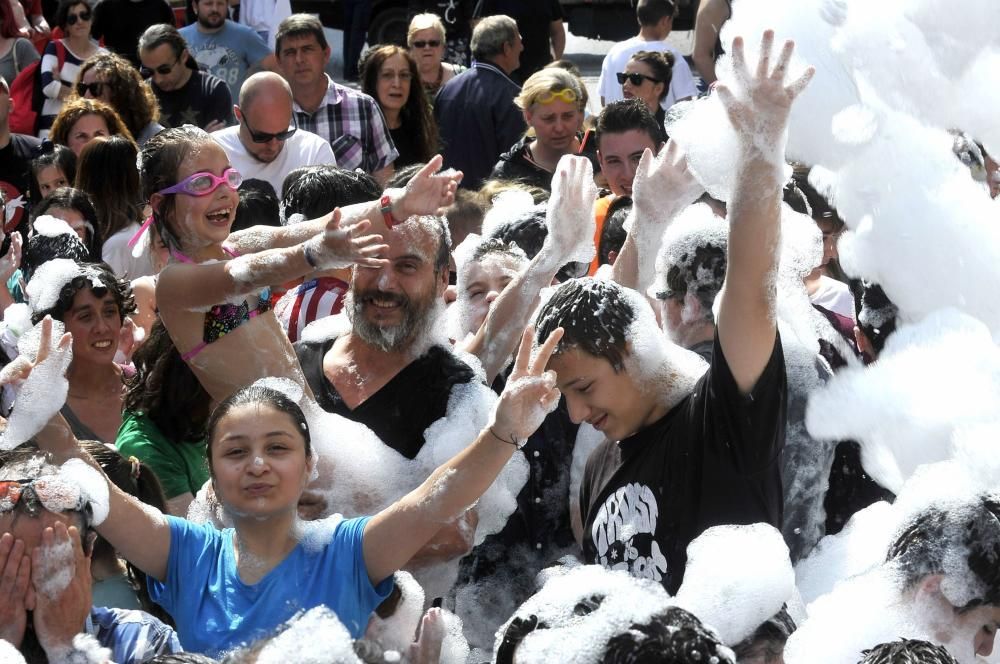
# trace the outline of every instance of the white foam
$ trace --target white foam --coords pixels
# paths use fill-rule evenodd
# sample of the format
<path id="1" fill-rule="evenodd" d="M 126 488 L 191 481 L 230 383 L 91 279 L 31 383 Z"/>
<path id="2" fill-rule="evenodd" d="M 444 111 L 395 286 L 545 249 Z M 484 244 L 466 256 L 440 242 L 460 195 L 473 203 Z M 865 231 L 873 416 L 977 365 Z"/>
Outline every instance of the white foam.
<path id="1" fill-rule="evenodd" d="M 39 216 L 32 222 L 32 227 L 36 234 L 49 237 L 55 237 L 66 234 L 75 236 L 76 232 L 72 229 L 68 223 L 62 219 L 49 215 L 44 214 Z"/>
<path id="2" fill-rule="evenodd" d="M 18 649 L 6 640 L 0 639 L 0 660 L 1 660 L 10 664 L 24 664 L 25 660 Z"/>
<path id="3" fill-rule="evenodd" d="M 256 660 L 258 664 L 285 664 L 292 661 L 298 664 L 326 664 L 333 662 L 340 664 L 362 664 L 354 651 L 352 639 L 347 629 L 330 609 L 320 606 L 300 614 L 289 621 L 286 629 L 266 645 L 261 651 Z"/>

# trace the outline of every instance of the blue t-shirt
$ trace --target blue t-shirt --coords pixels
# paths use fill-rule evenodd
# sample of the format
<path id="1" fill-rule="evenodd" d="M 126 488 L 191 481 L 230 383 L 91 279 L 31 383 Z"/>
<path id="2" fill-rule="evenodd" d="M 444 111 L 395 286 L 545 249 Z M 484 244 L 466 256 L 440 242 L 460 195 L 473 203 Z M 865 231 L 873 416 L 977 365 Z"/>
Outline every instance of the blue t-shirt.
<path id="1" fill-rule="evenodd" d="M 363 633 L 371 613 L 390 593 L 393 583 L 391 575 L 377 586 L 371 585 L 363 557 L 362 540 L 368 517 L 342 520 L 336 527 L 329 542 L 319 550 L 308 550 L 299 543 L 288 556 L 255 585 L 247 585 L 239 577 L 236 567 L 233 546 L 234 529 L 217 530 L 211 525 L 198 525 L 184 519 L 168 516 L 171 538 L 166 580 L 163 584 L 150 577 L 148 583 L 149 595 L 175 618 L 177 634 L 186 651 L 199 652 L 214 657 L 220 653 L 270 634 L 297 612 L 324 605 L 335 613 L 355 639 Z"/>
<path id="2" fill-rule="evenodd" d="M 178 30 L 185 39 L 189 50 L 199 65 L 208 69 L 210 73 L 226 82 L 230 89 L 233 100 L 237 100 L 240 88 L 247 75 L 247 70 L 271 54 L 271 50 L 257 32 L 247 26 L 226 19 L 223 29 L 213 34 L 199 32 L 197 22 Z"/>

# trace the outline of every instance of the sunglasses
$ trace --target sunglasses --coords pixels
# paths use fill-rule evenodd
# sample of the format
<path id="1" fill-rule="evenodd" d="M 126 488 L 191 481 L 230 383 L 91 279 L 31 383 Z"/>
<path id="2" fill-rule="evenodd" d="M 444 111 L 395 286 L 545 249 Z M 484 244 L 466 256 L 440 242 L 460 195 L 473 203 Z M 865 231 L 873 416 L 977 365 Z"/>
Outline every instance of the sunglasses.
<path id="1" fill-rule="evenodd" d="M 243 181 L 242 175 L 234 168 L 230 167 L 226 169 L 220 177 L 208 172 L 202 172 L 194 173 L 175 185 L 155 192 L 162 195 L 169 194 L 183 194 L 198 197 L 208 195 L 214 192 L 219 186 L 224 184 L 235 192 Z"/>
<path id="2" fill-rule="evenodd" d="M 298 130 L 297 119 L 294 113 L 292 114 L 293 126 L 281 132 L 275 133 L 258 132 L 251 127 L 244 114 L 241 121 L 246 127 L 250 135 L 253 142 L 262 144 L 270 142 L 271 140 L 286 141 Z"/>
<path id="3" fill-rule="evenodd" d="M 622 72 L 616 74 L 617 80 L 620 85 L 624 84 L 627 79 L 633 86 L 641 86 L 646 79 L 655 83 L 663 82 L 661 80 L 638 73 L 630 73 Z"/>
<path id="4" fill-rule="evenodd" d="M 550 91 L 542 95 L 538 98 L 537 102 L 544 105 L 550 104 L 557 100 L 561 100 L 567 103 L 576 103 L 579 98 L 577 94 L 572 89 L 567 88 L 557 91 Z"/>
<path id="5" fill-rule="evenodd" d="M 164 76 L 170 74 L 180 60 L 179 58 L 171 64 L 166 64 L 160 65 L 153 69 L 144 66 L 140 67 L 140 73 L 143 78 L 150 78 L 155 73 Z"/>
<path id="6" fill-rule="evenodd" d="M 101 82 L 85 83 L 81 82 L 76 84 L 76 90 L 79 97 L 85 97 L 88 91 L 95 98 L 99 98 L 102 94 L 105 83 Z"/>
<path id="7" fill-rule="evenodd" d="M 66 22 L 67 26 L 72 26 L 76 24 L 78 20 L 82 22 L 86 22 L 90 21 L 92 17 L 92 13 L 89 11 L 84 11 L 78 14 L 69 13 L 66 18 Z"/>
<path id="8" fill-rule="evenodd" d="M 28 515 L 37 516 L 42 508 L 52 512 L 79 511 L 84 513 L 89 525 L 92 511 L 79 486 L 56 476 L 28 479 L 0 481 L 0 513 L 12 512 L 20 503 Z"/>
<path id="9" fill-rule="evenodd" d="M 436 48 L 440 46 L 442 42 L 439 40 L 420 40 L 412 42 L 412 47 L 420 49 L 427 48 Z"/>

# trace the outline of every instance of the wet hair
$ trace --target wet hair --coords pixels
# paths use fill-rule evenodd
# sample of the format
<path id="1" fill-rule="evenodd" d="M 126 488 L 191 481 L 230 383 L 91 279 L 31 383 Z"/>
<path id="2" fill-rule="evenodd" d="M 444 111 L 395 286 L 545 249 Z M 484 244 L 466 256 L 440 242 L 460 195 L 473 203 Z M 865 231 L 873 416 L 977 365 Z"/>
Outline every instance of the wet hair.
<path id="1" fill-rule="evenodd" d="M 632 208 L 632 199 L 626 196 L 622 196 L 615 199 L 610 205 L 607 210 L 598 245 L 598 255 L 599 263 L 603 265 L 612 263 L 609 257 L 612 251 L 620 253 L 627 236 L 624 225 Z"/>
<path id="2" fill-rule="evenodd" d="M 881 353 L 889 336 L 897 329 L 898 307 L 889 299 L 880 285 L 861 280 L 852 280 L 850 285 L 854 300 L 857 325 L 869 340 L 876 355 Z"/>
<path id="3" fill-rule="evenodd" d="M 723 244 L 718 244 L 707 239 L 694 247 L 693 252 L 682 253 L 674 263 L 668 267 L 665 277 L 667 291 L 656 295 L 661 299 L 683 300 L 690 291 L 698 300 L 705 320 L 713 320 L 713 307 L 716 297 L 721 290 L 725 279 L 727 264 L 727 247 Z"/>
<path id="4" fill-rule="evenodd" d="M 122 323 L 125 317 L 135 312 L 136 307 L 130 283 L 126 280 L 118 278 L 106 263 L 87 263 L 80 266 L 87 271 L 86 275 L 77 276 L 63 286 L 55 304 L 47 310 L 32 313 L 32 323 L 36 324 L 49 314 L 54 320 L 64 321 L 66 314 L 71 310 L 76 294 L 85 289 L 91 290 L 96 297 L 103 298 L 106 293 L 110 292 L 118 308 L 119 317 Z M 97 287 L 92 285 L 91 278 L 96 278 L 102 285 Z"/>
<path id="5" fill-rule="evenodd" d="M 608 643 L 602 661 L 606 664 L 703 664 L 707 662 L 734 663 L 730 652 L 713 632 L 708 629 L 696 616 L 679 607 L 672 606 L 652 617 L 648 623 L 634 624 L 625 632 L 612 637 Z"/>
<path id="6" fill-rule="evenodd" d="M 105 85 L 109 87 L 111 94 L 110 104 L 119 114 L 133 136 L 138 136 L 149 124 L 158 120 L 160 115 L 158 101 L 149 84 L 142 78 L 137 70 L 129 61 L 117 54 L 110 52 L 102 52 L 89 57 L 81 66 L 77 75 L 77 80 L 81 80 L 88 71 L 93 70 L 105 79 Z"/>
<path id="7" fill-rule="evenodd" d="M 124 136 L 112 136 L 105 138 L 97 138 L 89 142 L 81 151 L 75 187 L 84 191 L 90 196 L 98 215 L 97 236 L 100 246 L 113 235 L 139 220 L 142 214 L 141 189 L 138 171 L 134 166 L 138 153 L 138 147 L 132 139 Z"/>
<path id="8" fill-rule="evenodd" d="M 217 660 L 202 654 L 191 652 L 180 652 L 176 653 L 164 654 L 159 655 L 148 661 L 148 664 L 219 664 L 219 660 Z"/>
<path id="9" fill-rule="evenodd" d="M 637 19 L 640 26 L 654 26 L 665 17 L 675 17 L 677 10 L 675 3 L 670 0 L 638 0 L 635 6 Z"/>
<path id="10" fill-rule="evenodd" d="M 282 43 L 284 38 L 314 36 L 322 49 L 325 50 L 329 48 L 324 32 L 322 24 L 318 18 L 309 14 L 297 13 L 289 16 L 280 22 L 275 37 L 275 54 L 280 58 Z"/>
<path id="11" fill-rule="evenodd" d="M 146 340 L 136 351 L 133 358 L 135 373 L 127 382 L 127 389 L 123 406 L 125 410 L 144 413 L 170 442 L 176 445 L 187 444 L 199 444 L 205 439 L 211 399 L 189 366 L 182 358 L 161 320 L 157 318 Z"/>
<path id="12" fill-rule="evenodd" d="M 664 86 L 659 96 L 660 102 L 666 97 L 669 91 L 672 78 L 672 72 L 675 62 L 675 58 L 673 54 L 669 52 L 651 51 L 639 51 L 632 55 L 630 59 L 645 64 L 652 70 L 654 78 L 664 84 Z"/>
<path id="13" fill-rule="evenodd" d="M 786 605 L 780 611 L 760 625 L 752 634 L 733 647 L 738 662 L 750 658 L 754 655 L 763 655 L 765 664 L 773 664 L 781 661 L 785 645 L 792 632 L 796 630 L 796 624 L 789 614 Z"/>
<path id="14" fill-rule="evenodd" d="M 84 5 L 91 14 L 93 19 L 93 7 L 85 0 L 62 0 L 57 7 L 54 20 L 55 24 L 65 32 L 68 27 L 67 21 L 70 10 L 79 5 Z"/>
<path id="15" fill-rule="evenodd" d="M 471 260 L 475 262 L 481 262 L 486 256 L 497 255 L 513 258 L 521 262 L 527 262 L 527 257 L 523 251 L 514 242 L 505 242 L 498 238 L 490 238 L 481 242 L 474 249 Z"/>
<path id="16" fill-rule="evenodd" d="M 585 277 L 568 281 L 559 286 L 539 312 L 536 321 L 536 338 L 541 343 L 558 327 L 564 328 L 564 334 L 554 353 L 559 354 L 574 348 L 608 361 L 616 372 L 624 370 L 624 359 L 627 354 L 627 332 L 637 315 L 626 296 L 623 288 L 612 282 Z"/>
<path id="17" fill-rule="evenodd" d="M 380 198 L 382 191 L 377 181 L 366 173 L 344 169 L 333 165 L 321 165 L 298 168 L 287 175 L 283 184 L 280 208 L 280 216 L 282 224 L 287 224 L 290 216 L 300 214 L 306 219 L 314 219 L 330 212 L 335 208 L 376 200 Z"/>
<path id="18" fill-rule="evenodd" d="M 303 437 L 306 459 L 310 458 L 312 454 L 311 439 L 309 427 L 301 408 L 285 394 L 275 389 L 258 383 L 254 383 L 237 391 L 225 399 L 214 409 L 209 418 L 207 426 L 207 450 L 209 470 L 214 473 L 212 466 L 212 446 L 217 433 L 219 422 L 234 409 L 247 405 L 260 404 L 265 404 L 289 416 Z"/>
<path id="19" fill-rule="evenodd" d="M 789 185 L 793 185 L 805 200 L 808 210 L 804 212 L 816 220 L 830 220 L 834 221 L 838 230 L 844 226 L 844 222 L 835 209 L 824 196 L 820 194 L 808 180 L 808 176 L 811 168 L 797 164 L 793 167 L 793 178 Z"/>
<path id="20" fill-rule="evenodd" d="M 485 18 L 478 22 L 473 31 L 470 43 L 470 48 L 473 58 L 478 61 L 489 61 L 502 54 L 505 45 L 514 43 L 518 35 L 518 28 L 516 22 L 507 15 L 494 15 Z"/>
<path id="21" fill-rule="evenodd" d="M 103 118 L 108 128 L 110 135 L 121 135 L 133 140 L 132 135 L 122 119 L 114 109 L 100 100 L 80 98 L 75 98 L 64 102 L 52 125 L 49 136 L 53 142 L 62 145 L 68 145 L 69 136 L 72 129 L 81 118 L 88 115 L 96 115 Z"/>
<path id="22" fill-rule="evenodd" d="M 31 174 L 31 200 L 33 208 L 43 198 L 40 189 L 37 178 L 38 173 L 49 167 L 55 167 L 63 174 L 69 186 L 72 186 L 76 176 L 77 168 L 77 158 L 71 149 L 64 145 L 56 145 L 46 138 L 39 147 L 40 153 L 32 159 L 30 168 Z"/>
<path id="23" fill-rule="evenodd" d="M 166 513 L 166 500 L 159 480 L 151 468 L 135 457 L 126 458 L 112 446 L 93 440 L 80 441 L 80 447 L 96 461 L 105 475 L 118 489 L 155 508 L 162 513 Z M 135 592 L 143 610 L 172 625 L 172 617 L 151 600 L 146 583 L 146 574 L 129 562 L 125 561 L 127 579 Z M 95 542 L 93 554 L 95 558 L 112 558 L 117 555 L 114 549 L 103 537 L 98 536 Z"/>
<path id="24" fill-rule="evenodd" d="M 945 647 L 920 640 L 912 639 L 902 639 L 893 642 L 883 643 L 863 651 L 859 664 L 958 664 L 957 660 L 949 653 Z"/>
<path id="25" fill-rule="evenodd" d="M 235 219 L 231 227 L 231 232 L 242 230 L 258 225 L 273 226 L 281 226 L 279 205 L 277 194 L 269 181 L 252 178 L 243 181 L 238 189 L 239 199 L 236 209 Z"/>
<path id="26" fill-rule="evenodd" d="M 545 206 L 540 205 L 511 220 L 504 222 L 496 226 L 491 232 L 488 239 L 497 239 L 505 243 L 512 243 L 518 246 L 526 255 L 529 259 L 533 259 L 541 250 L 548 232 L 545 220 L 546 211 Z M 556 277 L 560 282 L 586 273 L 587 264 L 581 263 L 569 263 L 559 269 Z"/>
<path id="27" fill-rule="evenodd" d="M 360 80 L 363 92 L 372 97 L 381 106 L 377 88 L 382 66 L 390 57 L 399 56 L 403 58 L 411 76 L 408 96 L 400 113 L 401 126 L 414 140 L 416 161 L 427 162 L 437 153 L 439 145 L 437 125 L 433 117 L 429 100 L 422 84 L 416 62 L 406 49 L 395 44 L 378 46 L 367 51 L 359 63 Z"/>
<path id="28" fill-rule="evenodd" d="M 48 196 L 32 207 L 32 220 L 44 214 L 48 214 L 51 209 L 55 208 L 78 211 L 89 226 L 87 235 L 88 239 L 86 243 L 90 256 L 89 261 L 95 262 L 100 259 L 95 247 L 96 243 L 97 212 L 89 196 L 86 192 L 70 187 L 61 187 L 51 192 Z"/>
<path id="29" fill-rule="evenodd" d="M 959 504 L 944 506 L 932 505 L 913 516 L 898 532 L 887 552 L 886 561 L 897 565 L 903 575 L 904 587 L 908 589 L 917 585 L 927 576 L 949 573 L 956 557 L 960 557 L 972 578 L 960 579 L 961 584 L 977 589 L 978 595 L 955 609 L 961 613 L 980 606 L 1000 606 L 1000 494 L 988 493 L 978 495 Z"/>
<path id="30" fill-rule="evenodd" d="M 662 129 L 654 116 L 648 109 L 643 101 L 639 99 L 627 99 L 613 102 L 605 106 L 598 117 L 595 129 L 597 133 L 598 149 L 600 149 L 600 143 L 602 135 L 623 133 L 633 130 L 641 131 L 647 134 L 654 146 L 659 146 L 662 141 Z"/>
<path id="31" fill-rule="evenodd" d="M 141 151 L 139 159 L 140 165 L 139 170 L 142 200 L 149 201 L 152 195 L 161 190 L 177 184 L 180 165 L 191 152 L 194 145 L 215 143 L 208 133 L 192 124 L 161 131 L 146 142 Z M 169 249 L 181 249 L 178 237 L 166 221 L 173 213 L 177 194 L 165 194 L 160 207 L 152 206 L 152 214 L 163 242 Z"/>
<path id="32" fill-rule="evenodd" d="M 63 233 L 53 237 L 40 234 L 33 235 L 28 239 L 23 252 L 21 268 L 22 275 L 26 283 L 30 281 L 34 274 L 41 265 L 51 260 L 60 258 L 72 260 L 77 263 L 83 264 L 89 261 L 90 252 L 76 234 Z"/>

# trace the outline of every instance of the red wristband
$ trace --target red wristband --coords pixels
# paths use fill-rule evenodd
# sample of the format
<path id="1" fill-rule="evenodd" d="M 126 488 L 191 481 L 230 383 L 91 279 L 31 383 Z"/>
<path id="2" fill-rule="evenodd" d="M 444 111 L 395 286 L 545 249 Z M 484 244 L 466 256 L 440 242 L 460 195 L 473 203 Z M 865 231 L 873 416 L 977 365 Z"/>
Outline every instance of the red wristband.
<path id="1" fill-rule="evenodd" d="M 383 216 L 384 222 L 387 228 L 392 229 L 396 223 L 392 213 L 393 204 L 389 195 L 383 195 L 380 200 L 380 210 Z"/>

